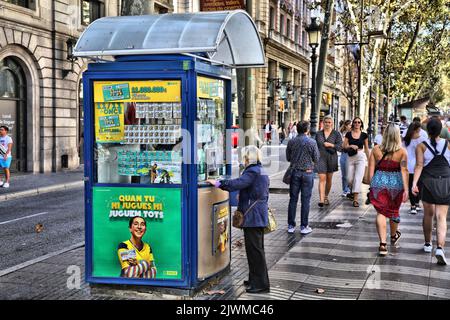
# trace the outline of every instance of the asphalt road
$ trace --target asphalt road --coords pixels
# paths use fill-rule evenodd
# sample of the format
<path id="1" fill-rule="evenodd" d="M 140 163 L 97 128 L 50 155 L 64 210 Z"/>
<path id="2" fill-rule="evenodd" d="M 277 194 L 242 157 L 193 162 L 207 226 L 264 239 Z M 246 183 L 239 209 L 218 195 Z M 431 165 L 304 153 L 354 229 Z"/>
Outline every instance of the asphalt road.
<path id="1" fill-rule="evenodd" d="M 78 188 L 67 190 L 0 202 L 0 272 L 6 269 L 57 251 L 62 250 L 85 240 L 84 235 L 84 189 Z M 286 169 L 288 164 L 285 160 L 285 146 L 263 147 L 264 168 L 269 176 Z M 36 232 L 37 224 L 42 224 L 42 232 Z M 238 176 L 238 166 L 233 171 L 233 176 Z"/>
<path id="2" fill-rule="evenodd" d="M 54 192 L 31 197 L 0 202 L 0 272 L 5 269 L 56 251 L 61 250 L 80 242 L 84 241 L 84 196 L 82 187 L 59 192 Z M 42 232 L 36 232 L 35 228 L 37 224 L 43 224 Z"/>

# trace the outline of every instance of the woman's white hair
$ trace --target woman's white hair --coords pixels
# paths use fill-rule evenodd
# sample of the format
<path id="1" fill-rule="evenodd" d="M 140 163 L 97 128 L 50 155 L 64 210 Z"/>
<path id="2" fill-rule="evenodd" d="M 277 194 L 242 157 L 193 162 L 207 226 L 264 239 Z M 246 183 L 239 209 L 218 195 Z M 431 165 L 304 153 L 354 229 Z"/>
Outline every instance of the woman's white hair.
<path id="1" fill-rule="evenodd" d="M 255 164 L 259 162 L 261 162 L 262 156 L 260 149 L 258 148 L 254 145 L 250 145 L 245 147 L 244 147 L 241 152 L 242 161 L 244 164 L 247 159 L 249 163 L 250 164 Z"/>
<path id="2" fill-rule="evenodd" d="M 332 116 L 330 115 L 326 115 L 325 117 L 324 115 L 323 122 L 325 122 L 325 120 L 332 120 L 330 121 L 334 122 L 334 120 Z"/>

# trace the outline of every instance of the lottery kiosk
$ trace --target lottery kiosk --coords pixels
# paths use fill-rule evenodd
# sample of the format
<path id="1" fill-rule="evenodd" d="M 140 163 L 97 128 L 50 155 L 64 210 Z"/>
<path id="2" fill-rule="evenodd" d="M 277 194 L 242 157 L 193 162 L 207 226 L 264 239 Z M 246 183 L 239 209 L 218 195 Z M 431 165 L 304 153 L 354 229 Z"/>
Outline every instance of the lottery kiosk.
<path id="1" fill-rule="evenodd" d="M 107 17 L 96 20 L 86 29 L 76 44 L 73 55 L 93 60 L 83 74 L 85 165 L 86 279 L 88 283 L 139 285 L 195 290 L 212 277 L 229 270 L 231 254 L 231 220 L 229 194 L 206 184 L 207 179 L 231 176 L 231 132 L 231 82 L 232 68 L 264 67 L 265 60 L 260 38 L 254 23 L 244 10 L 224 12 L 138 16 Z"/>

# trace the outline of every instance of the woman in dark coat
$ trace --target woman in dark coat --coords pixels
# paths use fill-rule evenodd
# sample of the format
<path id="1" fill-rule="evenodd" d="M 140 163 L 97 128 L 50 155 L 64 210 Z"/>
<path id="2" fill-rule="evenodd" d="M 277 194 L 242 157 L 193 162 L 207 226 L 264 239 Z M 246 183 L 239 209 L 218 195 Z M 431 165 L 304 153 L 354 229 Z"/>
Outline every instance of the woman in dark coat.
<path id="1" fill-rule="evenodd" d="M 249 293 L 266 293 L 270 291 L 270 287 L 264 249 L 264 229 L 268 224 L 269 177 L 263 171 L 261 164 L 261 154 L 259 149 L 255 146 L 248 146 L 243 149 L 242 154 L 243 161 L 245 165 L 245 169 L 240 177 L 236 179 L 216 181 L 217 180 L 208 180 L 209 183 L 226 191 L 233 192 L 239 190 L 239 198 L 238 209 L 245 214 L 243 227 L 245 243 L 246 253 L 249 266 L 249 280 L 243 282 L 247 287 L 246 291 Z"/>

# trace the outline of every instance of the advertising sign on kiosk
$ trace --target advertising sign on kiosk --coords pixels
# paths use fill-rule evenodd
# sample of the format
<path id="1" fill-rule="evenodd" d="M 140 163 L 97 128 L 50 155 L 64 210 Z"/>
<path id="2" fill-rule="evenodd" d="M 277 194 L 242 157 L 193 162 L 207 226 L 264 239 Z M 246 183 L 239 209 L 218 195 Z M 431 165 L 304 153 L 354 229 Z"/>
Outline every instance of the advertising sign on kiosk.
<path id="1" fill-rule="evenodd" d="M 155 287 L 171 287 L 194 290 L 210 278 L 229 270 L 231 258 L 231 235 L 229 194 L 206 183 L 206 179 L 230 177 L 231 173 L 231 161 L 226 160 L 231 154 L 231 141 L 227 141 L 227 129 L 231 128 L 231 67 L 264 66 L 265 62 L 258 33 L 251 18 L 243 11 L 228 12 L 135 17 L 110 17 L 99 19 L 92 23 L 79 40 L 74 51 L 76 56 L 93 57 L 108 55 L 115 57 L 115 61 L 90 63 L 83 75 L 85 128 L 86 269 L 86 281 L 90 283 L 145 285 Z M 188 49 L 161 48 L 157 46 L 171 43 L 184 44 L 183 38 L 192 33 L 183 30 L 204 26 L 212 21 L 218 22 L 218 28 L 206 29 L 201 32 L 218 32 L 213 40 L 225 35 L 238 39 L 242 31 L 235 28 L 247 26 L 250 37 L 244 44 L 257 44 L 257 58 L 243 54 L 225 57 L 221 52 L 234 52 L 237 48 L 219 48 L 219 42 L 208 43 L 194 52 L 216 52 L 221 65 L 201 55 L 184 54 Z M 180 33 L 176 42 L 167 39 L 162 44 L 157 42 L 158 28 L 164 28 L 164 23 L 178 24 Z M 129 37 L 137 44 L 119 50 L 121 38 L 145 27 L 149 30 L 144 39 Z M 185 47 L 193 51 L 194 43 Z"/>

